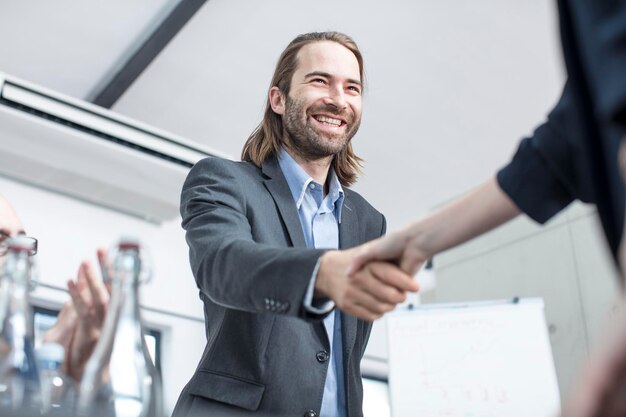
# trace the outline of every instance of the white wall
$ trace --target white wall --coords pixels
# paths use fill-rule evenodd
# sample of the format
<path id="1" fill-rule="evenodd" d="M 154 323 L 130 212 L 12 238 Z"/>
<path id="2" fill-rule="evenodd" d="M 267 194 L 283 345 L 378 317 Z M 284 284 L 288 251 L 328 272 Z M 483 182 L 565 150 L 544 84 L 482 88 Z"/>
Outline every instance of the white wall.
<path id="1" fill-rule="evenodd" d="M 28 234 L 39 239 L 39 251 L 37 257 L 39 279 L 44 285 L 37 288 L 33 295 L 34 302 L 49 307 L 58 307 L 70 297 L 64 291 L 66 281 L 70 278 L 75 278 L 79 263 L 84 259 L 91 259 L 96 266 L 95 249 L 100 246 L 108 247 L 124 234 L 138 236 L 151 252 L 155 271 L 152 281 L 141 288 L 141 303 L 152 310 L 143 312 L 143 316 L 150 326 L 162 330 L 162 366 L 166 411 L 171 411 L 182 388 L 191 376 L 200 357 L 205 343 L 204 323 L 201 302 L 188 264 L 186 244 L 183 231 L 177 220 L 160 226 L 50 192 L 35 188 L 0 177 L 0 191 L 15 207 Z"/>
<path id="2" fill-rule="evenodd" d="M 355 187 L 387 216 L 390 229 L 400 226 L 454 195 L 458 195 L 489 177 L 510 158 L 519 140 L 541 122 L 558 97 L 563 81 L 555 0 L 318 0 L 314 4 L 300 0 L 210 0 L 162 52 L 114 106 L 114 110 L 197 141 L 232 155 L 239 155 L 244 141 L 260 120 L 269 82 L 279 53 L 295 35 L 309 31 L 340 30 L 354 37 L 363 51 L 368 87 L 364 98 L 362 127 L 354 139 L 355 151 L 365 159 L 364 174 Z"/>

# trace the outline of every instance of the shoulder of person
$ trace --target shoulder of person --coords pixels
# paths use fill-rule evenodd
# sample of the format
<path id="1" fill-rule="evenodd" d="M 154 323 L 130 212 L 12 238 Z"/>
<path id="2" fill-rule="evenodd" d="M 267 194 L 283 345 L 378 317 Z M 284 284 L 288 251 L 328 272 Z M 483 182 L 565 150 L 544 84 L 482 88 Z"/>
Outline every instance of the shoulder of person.
<path id="1" fill-rule="evenodd" d="M 359 211 L 364 211 L 369 213 L 367 214 L 377 214 L 381 216 L 383 215 L 374 207 L 362 196 L 357 192 L 345 187 L 343 187 L 345 199 L 344 204 Z"/>
<path id="2" fill-rule="evenodd" d="M 212 174 L 227 177 L 231 176 L 238 177 L 244 175 L 259 175 L 260 169 L 250 162 L 236 161 L 218 157 L 207 157 L 197 162 L 192 168 L 189 175 L 196 174 Z"/>

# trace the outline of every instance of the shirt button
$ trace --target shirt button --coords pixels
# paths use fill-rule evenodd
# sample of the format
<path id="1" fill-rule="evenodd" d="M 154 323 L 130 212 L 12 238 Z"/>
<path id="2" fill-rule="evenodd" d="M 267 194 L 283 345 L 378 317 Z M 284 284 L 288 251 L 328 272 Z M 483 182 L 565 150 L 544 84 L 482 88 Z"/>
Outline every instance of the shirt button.
<path id="1" fill-rule="evenodd" d="M 315 189 L 315 184 L 314 183 L 310 183 L 310 186 L 309 184 L 310 189 L 313 189 L 311 190 Z"/>
<path id="2" fill-rule="evenodd" d="M 327 351 L 323 350 L 318 352 L 317 351 L 316 357 L 317 361 L 321 363 L 327 362 L 329 358 L 329 355 Z"/>
<path id="3" fill-rule="evenodd" d="M 317 417 L 317 413 L 315 411 L 311 410 L 310 410 L 306 412 L 305 411 L 304 417 Z"/>

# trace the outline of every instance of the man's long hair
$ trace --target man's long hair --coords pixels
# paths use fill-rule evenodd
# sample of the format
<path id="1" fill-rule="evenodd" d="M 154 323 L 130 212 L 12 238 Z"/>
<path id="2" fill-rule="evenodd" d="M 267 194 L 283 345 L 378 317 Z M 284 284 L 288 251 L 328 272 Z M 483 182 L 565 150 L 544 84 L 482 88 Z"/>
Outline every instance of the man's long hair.
<path id="1" fill-rule="evenodd" d="M 364 82 L 363 58 L 356 44 L 352 38 L 342 33 L 336 32 L 314 32 L 298 36 L 288 45 L 279 58 L 271 83 L 270 87 L 277 86 L 285 98 L 289 93 L 292 77 L 298 66 L 297 54 L 303 46 L 314 42 L 327 41 L 335 42 L 345 47 L 354 54 L 358 62 L 361 81 Z M 242 151 L 241 160 L 251 162 L 259 167 L 269 158 L 278 155 L 280 149 L 283 132 L 282 117 L 273 111 L 268 97 L 263 119 L 247 140 Z M 341 184 L 347 186 L 353 184 L 361 171 L 360 164 L 363 160 L 354 153 L 350 141 L 345 148 L 333 158 L 332 166 Z"/>

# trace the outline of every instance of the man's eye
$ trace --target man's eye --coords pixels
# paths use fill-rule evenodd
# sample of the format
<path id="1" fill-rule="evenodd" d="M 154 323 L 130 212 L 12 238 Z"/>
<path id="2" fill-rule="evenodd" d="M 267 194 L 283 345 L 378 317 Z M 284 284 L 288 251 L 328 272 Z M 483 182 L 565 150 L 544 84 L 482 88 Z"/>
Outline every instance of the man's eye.
<path id="1" fill-rule="evenodd" d="M 361 92 L 360 88 L 356 86 L 349 86 L 348 89 L 349 90 L 360 94 Z"/>
<path id="2" fill-rule="evenodd" d="M 326 84 L 326 80 L 320 78 L 316 78 L 312 80 L 312 82 L 317 83 Z"/>

